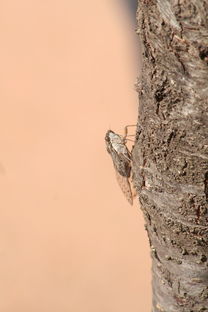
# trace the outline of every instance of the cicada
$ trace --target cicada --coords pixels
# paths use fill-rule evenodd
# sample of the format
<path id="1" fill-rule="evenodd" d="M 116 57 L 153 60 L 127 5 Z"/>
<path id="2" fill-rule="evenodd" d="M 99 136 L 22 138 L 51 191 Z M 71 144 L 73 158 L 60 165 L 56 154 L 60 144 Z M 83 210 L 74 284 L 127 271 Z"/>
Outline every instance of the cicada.
<path id="1" fill-rule="evenodd" d="M 131 154 L 126 145 L 126 136 L 122 136 L 117 134 L 111 130 L 108 130 L 106 134 L 105 139 L 106 144 L 108 153 L 110 154 L 112 159 L 116 174 L 116 177 L 119 185 L 126 198 L 131 205 L 133 205 L 133 193 L 130 180 L 131 176 Z"/>

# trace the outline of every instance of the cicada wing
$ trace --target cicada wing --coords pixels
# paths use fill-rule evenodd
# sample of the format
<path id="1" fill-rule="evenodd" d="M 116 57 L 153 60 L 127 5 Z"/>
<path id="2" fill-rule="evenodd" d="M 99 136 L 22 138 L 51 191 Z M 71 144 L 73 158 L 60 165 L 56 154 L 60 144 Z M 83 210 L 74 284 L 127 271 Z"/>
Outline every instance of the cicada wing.
<path id="1" fill-rule="evenodd" d="M 131 173 L 131 164 L 130 160 L 127 159 L 123 154 L 119 153 L 117 153 L 113 150 L 112 149 L 111 156 L 112 160 L 116 171 L 120 173 L 120 175 L 124 176 L 129 178 Z"/>
<path id="2" fill-rule="evenodd" d="M 131 187 L 129 180 L 126 176 L 122 176 L 118 171 L 116 171 L 116 175 L 117 181 L 123 193 L 130 204 L 133 205 L 133 197 Z"/>

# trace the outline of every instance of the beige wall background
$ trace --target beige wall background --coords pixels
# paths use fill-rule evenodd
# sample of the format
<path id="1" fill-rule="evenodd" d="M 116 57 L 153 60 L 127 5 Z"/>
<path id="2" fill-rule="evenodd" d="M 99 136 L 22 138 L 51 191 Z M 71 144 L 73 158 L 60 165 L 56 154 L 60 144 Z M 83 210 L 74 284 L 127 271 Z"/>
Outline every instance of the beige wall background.
<path id="1" fill-rule="evenodd" d="M 104 138 L 106 130 L 110 128 L 122 134 L 124 125 L 135 123 L 137 118 L 137 97 L 134 87 L 138 66 L 136 42 L 137 38 L 128 15 L 117 1 L 19 0 L 0 1 L 0 37 L 1 41 L 0 58 L 0 99 L 1 103 L 0 122 L 0 301 L 0 312 L 66 312 L 103 312 L 150 311 L 150 260 L 148 242 L 144 228 L 143 219 L 136 200 L 133 208 L 129 205 L 117 185 L 110 158 L 105 149 Z"/>

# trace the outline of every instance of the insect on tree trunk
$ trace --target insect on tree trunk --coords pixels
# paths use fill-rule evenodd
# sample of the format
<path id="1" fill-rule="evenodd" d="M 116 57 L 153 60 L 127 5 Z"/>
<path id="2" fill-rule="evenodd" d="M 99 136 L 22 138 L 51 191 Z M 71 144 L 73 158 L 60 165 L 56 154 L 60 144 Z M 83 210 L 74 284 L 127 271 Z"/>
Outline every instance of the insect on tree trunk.
<path id="1" fill-rule="evenodd" d="M 136 142 L 132 152 L 133 162 L 133 180 L 138 192 L 140 202 L 144 215 L 151 248 L 152 262 L 153 312 L 203 312 L 208 311 L 208 0 L 139 0 L 137 17 L 138 21 L 138 32 L 141 40 L 143 52 L 143 65 L 140 79 L 137 84 L 139 96 L 139 115 Z"/>

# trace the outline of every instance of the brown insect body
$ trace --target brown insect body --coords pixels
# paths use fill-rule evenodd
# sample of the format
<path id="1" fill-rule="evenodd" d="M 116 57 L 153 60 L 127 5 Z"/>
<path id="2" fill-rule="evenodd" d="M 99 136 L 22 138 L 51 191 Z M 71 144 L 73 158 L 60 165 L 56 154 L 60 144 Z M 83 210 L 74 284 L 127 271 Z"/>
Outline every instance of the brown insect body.
<path id="1" fill-rule="evenodd" d="M 117 180 L 119 185 L 121 189 L 128 201 L 132 206 L 133 203 L 133 197 L 130 183 L 129 179 L 131 175 L 131 155 L 125 143 L 125 139 L 111 130 L 109 130 L 106 134 L 105 139 L 108 153 L 110 154 L 115 168 Z"/>

